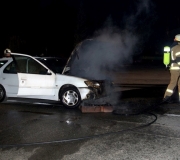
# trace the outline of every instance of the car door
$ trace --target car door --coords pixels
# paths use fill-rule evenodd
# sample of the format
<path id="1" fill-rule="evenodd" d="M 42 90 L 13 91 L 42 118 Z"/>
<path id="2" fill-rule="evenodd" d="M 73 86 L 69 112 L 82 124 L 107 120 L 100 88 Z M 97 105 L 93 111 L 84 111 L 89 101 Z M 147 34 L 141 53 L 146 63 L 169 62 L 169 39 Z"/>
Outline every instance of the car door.
<path id="1" fill-rule="evenodd" d="M 53 96 L 55 93 L 55 74 L 51 71 L 44 65 L 42 64 L 34 58 L 30 56 L 26 55 L 18 54 L 12 54 L 14 60 L 17 66 L 18 77 L 19 81 L 19 86 L 18 93 L 17 95 L 21 97 L 22 96 L 29 97 L 27 96 L 38 98 L 38 96 Z"/>
<path id="2" fill-rule="evenodd" d="M 1 82 L 4 87 L 6 91 L 7 96 L 10 97 L 16 97 L 17 95 L 18 90 L 19 86 L 18 77 L 16 70 L 15 64 L 13 61 L 9 63 L 3 70 L 1 74 L 2 80 Z"/>

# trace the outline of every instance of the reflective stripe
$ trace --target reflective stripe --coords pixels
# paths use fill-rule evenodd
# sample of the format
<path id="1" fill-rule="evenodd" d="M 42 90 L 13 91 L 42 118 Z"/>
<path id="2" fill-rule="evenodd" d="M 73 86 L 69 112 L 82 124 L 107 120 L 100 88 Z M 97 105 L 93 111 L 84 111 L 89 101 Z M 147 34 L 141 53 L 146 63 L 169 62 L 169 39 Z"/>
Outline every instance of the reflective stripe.
<path id="1" fill-rule="evenodd" d="M 170 93 L 173 93 L 173 90 L 167 89 L 166 91 Z"/>
<path id="2" fill-rule="evenodd" d="M 173 51 L 171 51 L 171 56 L 172 60 L 176 60 L 175 59 L 173 55 Z"/>
<path id="3" fill-rule="evenodd" d="M 172 63 L 170 69 L 171 70 L 179 70 L 180 69 L 178 65 L 177 67 L 177 63 Z"/>
<path id="4" fill-rule="evenodd" d="M 180 55 L 180 52 L 177 52 L 175 55 L 178 56 L 176 55 Z"/>
<path id="5" fill-rule="evenodd" d="M 178 67 L 171 67 L 170 70 L 179 70 L 180 68 Z"/>

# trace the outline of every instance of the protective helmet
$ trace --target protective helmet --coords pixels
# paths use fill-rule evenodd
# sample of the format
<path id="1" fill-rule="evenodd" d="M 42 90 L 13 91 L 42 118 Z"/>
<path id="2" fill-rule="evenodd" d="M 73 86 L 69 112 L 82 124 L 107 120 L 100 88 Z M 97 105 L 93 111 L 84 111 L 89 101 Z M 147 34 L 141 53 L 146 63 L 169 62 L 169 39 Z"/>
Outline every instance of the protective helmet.
<path id="1" fill-rule="evenodd" d="M 10 57 L 11 55 L 11 50 L 7 48 L 7 49 L 4 50 L 4 56 L 6 57 Z"/>
<path id="2" fill-rule="evenodd" d="M 175 37 L 175 41 L 180 41 L 180 34 L 177 34 Z"/>
<path id="3" fill-rule="evenodd" d="M 10 49 L 5 49 L 4 52 L 4 54 L 8 54 L 9 53 L 10 55 L 11 51 Z"/>

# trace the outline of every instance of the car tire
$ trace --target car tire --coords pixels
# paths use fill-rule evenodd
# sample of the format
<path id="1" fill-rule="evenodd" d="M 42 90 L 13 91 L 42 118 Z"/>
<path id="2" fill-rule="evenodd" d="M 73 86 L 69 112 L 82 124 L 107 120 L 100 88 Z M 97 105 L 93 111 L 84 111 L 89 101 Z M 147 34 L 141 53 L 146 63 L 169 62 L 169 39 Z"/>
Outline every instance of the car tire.
<path id="1" fill-rule="evenodd" d="M 79 92 L 78 89 L 72 86 L 70 87 L 63 88 L 61 92 L 60 93 L 60 97 L 59 97 L 61 101 L 61 102 L 65 107 L 70 108 L 76 108 L 80 105 L 81 101 L 81 97 Z"/>
<path id="2" fill-rule="evenodd" d="M 0 102 L 3 102 L 4 101 L 6 97 L 6 93 L 4 88 L 1 84 L 0 86 Z"/>

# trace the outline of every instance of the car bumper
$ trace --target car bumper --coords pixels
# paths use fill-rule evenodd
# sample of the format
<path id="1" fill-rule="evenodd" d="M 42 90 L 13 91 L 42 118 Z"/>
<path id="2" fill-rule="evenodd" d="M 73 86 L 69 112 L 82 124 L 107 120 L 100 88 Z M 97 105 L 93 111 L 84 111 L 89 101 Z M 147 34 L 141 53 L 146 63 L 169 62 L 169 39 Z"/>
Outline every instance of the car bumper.
<path id="1" fill-rule="evenodd" d="M 89 87 L 85 88 L 81 88 L 79 89 L 81 93 L 81 96 L 82 100 L 87 99 L 96 99 L 104 96 L 107 95 L 107 84 L 103 81 L 99 81 L 101 87 L 97 88 Z"/>

